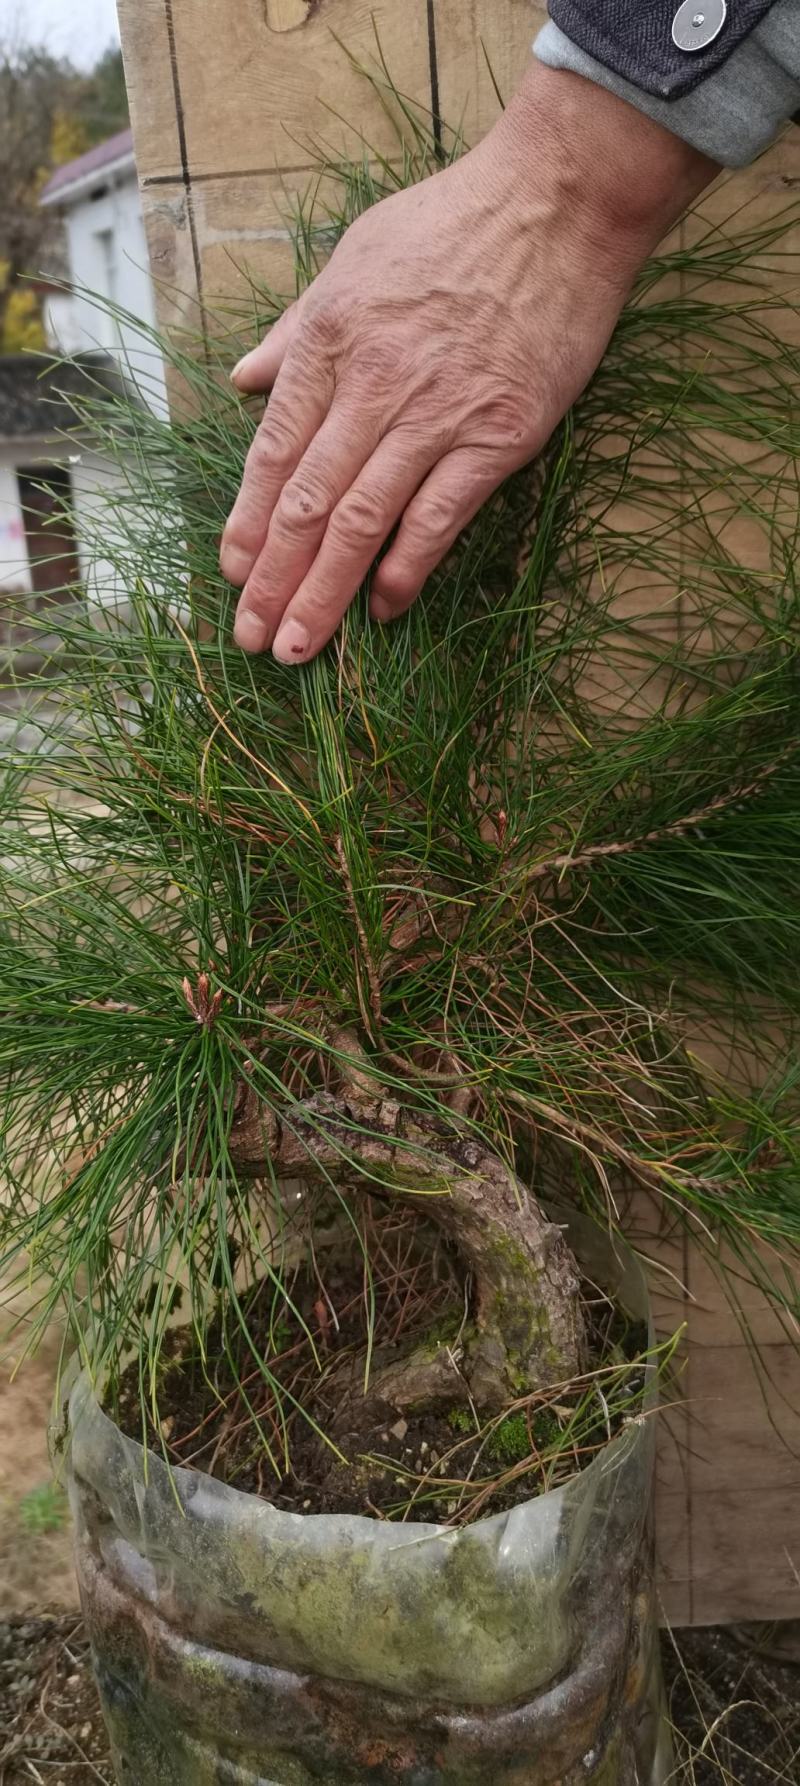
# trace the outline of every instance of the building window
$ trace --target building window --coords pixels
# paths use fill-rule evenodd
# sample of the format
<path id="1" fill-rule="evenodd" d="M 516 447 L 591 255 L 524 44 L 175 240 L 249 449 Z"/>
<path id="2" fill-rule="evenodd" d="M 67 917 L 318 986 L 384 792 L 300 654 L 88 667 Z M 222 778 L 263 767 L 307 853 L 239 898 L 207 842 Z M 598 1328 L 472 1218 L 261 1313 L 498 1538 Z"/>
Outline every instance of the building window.
<path id="1" fill-rule="evenodd" d="M 80 567 L 74 523 L 70 474 L 65 466 L 41 464 L 30 468 L 18 468 L 17 478 L 25 535 L 31 582 L 37 608 L 50 600 L 69 597 L 80 582 Z"/>
<path id="2" fill-rule="evenodd" d="M 116 232 L 109 228 L 95 233 L 100 262 L 100 276 L 99 289 L 102 296 L 112 307 L 119 303 L 119 268 Z M 119 320 L 116 314 L 100 311 L 104 338 L 103 345 L 113 351 L 120 351 L 122 340 Z"/>
<path id="3" fill-rule="evenodd" d="M 105 229 L 96 233 L 96 238 L 100 254 L 102 273 L 102 283 L 101 288 L 103 295 L 113 303 L 118 302 L 118 268 L 115 235 L 114 229 Z"/>

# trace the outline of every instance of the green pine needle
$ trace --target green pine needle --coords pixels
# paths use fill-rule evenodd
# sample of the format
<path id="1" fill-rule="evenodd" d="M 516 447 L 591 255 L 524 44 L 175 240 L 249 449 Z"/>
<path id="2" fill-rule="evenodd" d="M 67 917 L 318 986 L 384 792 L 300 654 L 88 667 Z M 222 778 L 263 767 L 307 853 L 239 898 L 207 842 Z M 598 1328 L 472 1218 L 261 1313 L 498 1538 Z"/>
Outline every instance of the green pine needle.
<path id="1" fill-rule="evenodd" d="M 798 314 L 794 300 L 769 296 L 769 272 L 796 275 L 795 208 L 762 230 L 701 228 L 647 267 L 597 375 L 534 469 L 516 476 L 474 523 L 406 618 L 389 628 L 369 624 L 363 589 L 331 647 L 302 671 L 244 656 L 230 641 L 234 597 L 217 570 L 218 541 L 257 421 L 220 375 L 281 305 L 254 287 L 236 316 L 229 306 L 204 360 L 189 340 L 153 340 L 192 393 L 191 420 L 162 421 L 124 392 L 88 401 L 75 426 L 113 456 L 120 479 L 84 548 L 114 569 L 120 610 L 103 614 L 91 601 L 49 610 L 40 625 L 60 643 L 28 702 L 42 739 L 37 754 L 10 749 L 2 791 L 0 1002 L 4 1268 L 46 1277 L 38 1324 L 65 1298 L 91 1367 L 117 1379 L 125 1358 L 139 1354 L 143 1416 L 156 1422 L 166 1334 L 189 1319 L 201 1358 L 221 1299 L 229 1358 L 275 1381 L 251 1335 L 249 1282 L 271 1280 L 277 1332 L 284 1318 L 280 1247 L 269 1246 L 264 1209 L 231 1160 L 230 1133 L 243 1088 L 290 1123 L 295 1102 L 336 1079 L 342 1031 L 356 1032 L 377 1086 L 452 1121 L 452 1086 L 471 1093 L 468 1121 L 527 1170 L 553 1157 L 575 1197 L 613 1213 L 620 1181 L 650 1186 L 699 1232 L 722 1237 L 787 1309 L 797 1301 L 780 1263 L 800 1240 L 798 1081 L 800 786 L 798 775 Z M 295 211 L 299 290 L 352 217 L 395 185 L 432 171 L 436 149 L 418 114 L 401 166 L 333 164 L 340 198 L 326 211 L 312 192 Z M 290 1406 L 281 1433 L 262 1436 L 279 1463 Z"/>

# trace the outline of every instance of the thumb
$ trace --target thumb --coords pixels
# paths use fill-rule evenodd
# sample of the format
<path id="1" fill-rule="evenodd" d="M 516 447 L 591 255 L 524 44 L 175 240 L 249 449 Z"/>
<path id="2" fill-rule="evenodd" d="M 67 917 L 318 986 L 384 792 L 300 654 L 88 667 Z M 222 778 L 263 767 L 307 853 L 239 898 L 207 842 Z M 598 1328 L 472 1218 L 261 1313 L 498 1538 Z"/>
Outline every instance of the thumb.
<path id="1" fill-rule="evenodd" d="M 305 295 L 288 307 L 271 328 L 261 343 L 238 362 L 231 373 L 231 379 L 237 389 L 244 394 L 256 394 L 270 389 L 275 382 L 286 354 L 296 333 L 301 319 Z"/>

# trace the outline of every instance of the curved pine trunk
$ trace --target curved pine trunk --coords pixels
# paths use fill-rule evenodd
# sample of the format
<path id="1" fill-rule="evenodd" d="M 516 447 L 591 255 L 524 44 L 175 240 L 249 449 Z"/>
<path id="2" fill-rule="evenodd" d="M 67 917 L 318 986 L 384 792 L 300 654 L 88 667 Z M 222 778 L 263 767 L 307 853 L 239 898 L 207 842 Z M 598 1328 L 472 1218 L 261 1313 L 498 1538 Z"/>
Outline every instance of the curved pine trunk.
<path id="1" fill-rule="evenodd" d="M 456 1345 L 421 1346 L 388 1366 L 373 1380 L 369 1397 L 400 1410 L 452 1402 L 459 1385 L 480 1410 L 496 1413 L 518 1397 L 574 1379 L 585 1366 L 586 1338 L 580 1295 L 580 1274 L 561 1229 L 551 1222 L 531 1193 L 499 1157 L 470 1136 L 455 1134 L 436 1121 L 395 1102 L 321 1093 L 298 1106 L 280 1123 L 251 1100 L 231 1135 L 231 1152 L 239 1170 L 276 1181 L 325 1182 L 341 1192 L 402 1200 L 437 1224 L 457 1251 L 472 1281 L 472 1308 Z"/>

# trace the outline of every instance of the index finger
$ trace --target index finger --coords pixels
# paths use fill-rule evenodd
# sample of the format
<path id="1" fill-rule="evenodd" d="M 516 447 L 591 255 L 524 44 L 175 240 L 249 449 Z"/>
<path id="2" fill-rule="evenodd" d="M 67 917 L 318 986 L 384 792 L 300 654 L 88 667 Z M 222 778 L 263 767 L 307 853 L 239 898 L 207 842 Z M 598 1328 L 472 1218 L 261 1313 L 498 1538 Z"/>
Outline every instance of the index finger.
<path id="1" fill-rule="evenodd" d="M 319 367 L 312 367 L 306 355 L 294 355 L 290 350 L 279 373 L 265 413 L 247 455 L 241 486 L 222 535 L 219 566 L 226 579 L 237 587 L 245 584 L 262 550 L 278 498 L 325 419 L 333 396 L 333 380 Z"/>

